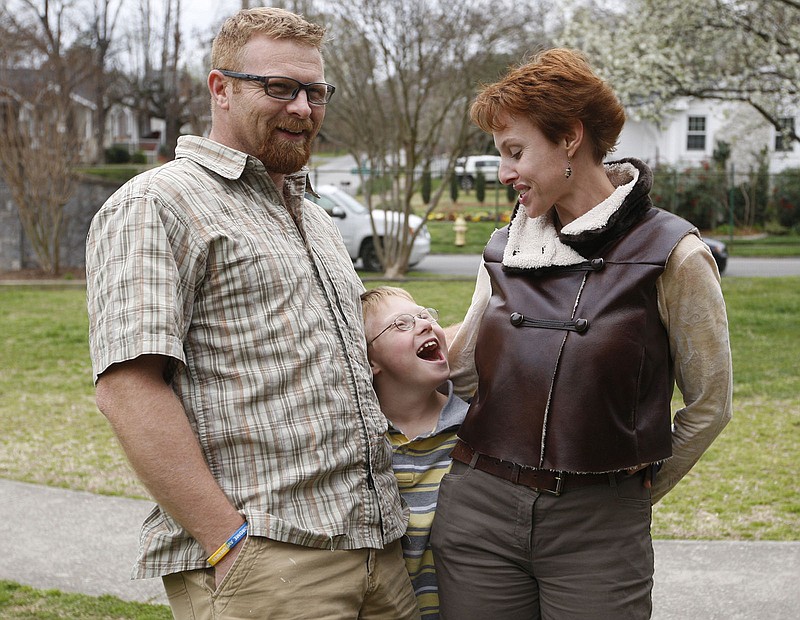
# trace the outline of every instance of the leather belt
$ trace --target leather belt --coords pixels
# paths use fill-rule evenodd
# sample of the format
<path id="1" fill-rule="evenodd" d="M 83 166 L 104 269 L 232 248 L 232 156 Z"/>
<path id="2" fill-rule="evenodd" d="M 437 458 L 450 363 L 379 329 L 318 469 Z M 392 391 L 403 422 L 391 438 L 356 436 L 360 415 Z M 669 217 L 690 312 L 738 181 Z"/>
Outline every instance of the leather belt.
<path id="1" fill-rule="evenodd" d="M 451 453 L 453 459 L 468 465 L 472 468 L 482 471 L 517 484 L 529 487 L 541 492 L 551 493 L 557 496 L 567 490 L 601 484 L 610 484 L 620 475 L 626 476 L 627 472 L 577 474 L 540 469 L 524 466 L 476 452 L 467 444 L 459 439 Z"/>

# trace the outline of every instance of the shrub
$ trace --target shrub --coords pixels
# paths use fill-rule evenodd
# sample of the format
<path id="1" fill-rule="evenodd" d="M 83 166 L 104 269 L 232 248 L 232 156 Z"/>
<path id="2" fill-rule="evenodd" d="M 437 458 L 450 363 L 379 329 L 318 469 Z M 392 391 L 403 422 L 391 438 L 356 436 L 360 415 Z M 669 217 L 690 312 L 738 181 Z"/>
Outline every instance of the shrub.
<path id="1" fill-rule="evenodd" d="M 726 175 L 711 169 L 705 164 L 697 168 L 685 169 L 679 180 L 678 188 L 683 190 L 680 195 L 678 214 L 696 225 L 700 229 L 713 229 L 720 221 L 724 221 L 724 215 L 727 211 L 727 202 L 728 196 Z"/>
<path id="2" fill-rule="evenodd" d="M 756 169 L 751 169 L 746 179 L 738 184 L 736 191 L 732 192 L 734 216 L 737 225 L 747 228 L 762 228 L 769 221 L 769 161 L 766 149 L 762 149 L 758 155 Z"/>
<path id="3" fill-rule="evenodd" d="M 147 160 L 146 156 L 143 151 L 138 151 L 131 156 L 131 163 L 136 164 L 146 164 Z"/>
<path id="4" fill-rule="evenodd" d="M 370 173 L 368 178 L 364 179 L 363 185 L 359 188 L 358 193 L 365 195 L 381 195 L 390 191 L 392 187 L 393 181 L 391 175 L 379 175 Z"/>
<path id="5" fill-rule="evenodd" d="M 678 173 L 676 169 L 670 166 L 663 165 L 653 169 L 653 184 L 650 195 L 653 202 L 656 206 L 668 211 L 675 213 L 677 206 L 677 191 Z"/>
<path id="6" fill-rule="evenodd" d="M 457 203 L 458 198 L 459 194 L 459 181 L 455 174 L 452 174 L 450 180 L 450 197 L 453 203 Z"/>
<path id="7" fill-rule="evenodd" d="M 774 179 L 773 197 L 775 202 L 777 212 L 778 222 L 786 228 L 800 231 L 800 168 L 794 169 L 787 169 L 776 175 Z"/>
<path id="8" fill-rule="evenodd" d="M 131 156 L 126 146 L 118 144 L 115 144 L 105 150 L 105 159 L 107 164 L 123 164 L 130 163 L 131 159 Z"/>
<path id="9" fill-rule="evenodd" d="M 719 223 L 726 220 L 728 205 L 727 178 L 725 173 L 714 170 L 706 161 L 701 166 L 680 171 L 667 165 L 654 170 L 654 180 L 651 197 L 655 205 L 681 216 L 701 229 L 707 230 L 712 229 Z"/>
<path id="10" fill-rule="evenodd" d="M 514 188 L 512 184 L 510 184 L 505 186 L 506 188 L 507 201 L 512 204 L 516 203 L 518 197 L 518 193 Z"/>
<path id="11" fill-rule="evenodd" d="M 476 198 L 478 202 L 482 204 L 485 202 L 486 190 L 486 180 L 484 174 L 479 170 L 476 175 L 476 183 L 475 187 L 476 193 Z"/>
<path id="12" fill-rule="evenodd" d="M 700 166 L 681 170 L 666 165 L 653 169 L 654 180 L 651 198 L 656 205 L 688 220 L 701 229 L 708 230 L 715 229 L 722 224 L 728 225 L 731 219 L 729 210 L 733 208 L 733 219 L 735 227 L 754 228 L 763 228 L 773 217 L 771 209 L 769 163 L 767 150 L 762 150 L 757 156 L 757 166 L 747 171 L 737 170 L 735 187 L 731 186 L 730 179 L 723 167 L 724 161 L 716 161 L 715 165 L 703 162 Z M 726 153 L 715 151 L 717 158 L 722 159 Z"/>
<path id="13" fill-rule="evenodd" d="M 426 166 L 423 172 L 421 180 L 421 197 L 424 204 L 427 205 L 430 203 L 432 190 L 432 177 L 430 167 Z"/>

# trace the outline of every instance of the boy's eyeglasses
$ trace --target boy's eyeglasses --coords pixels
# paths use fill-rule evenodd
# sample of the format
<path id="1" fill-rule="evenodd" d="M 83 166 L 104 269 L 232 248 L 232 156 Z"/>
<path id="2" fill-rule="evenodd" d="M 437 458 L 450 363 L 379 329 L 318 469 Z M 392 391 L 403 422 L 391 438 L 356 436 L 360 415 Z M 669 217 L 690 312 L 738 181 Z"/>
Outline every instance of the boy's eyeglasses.
<path id="1" fill-rule="evenodd" d="M 302 89 L 306 92 L 308 103 L 314 105 L 327 105 L 335 91 L 335 86 L 324 82 L 304 83 L 289 77 L 281 76 L 263 76 L 226 70 L 219 70 L 223 75 L 236 79 L 259 82 L 263 85 L 265 93 L 269 96 L 277 99 L 290 101 L 295 99 Z"/>
<path id="2" fill-rule="evenodd" d="M 426 308 L 415 315 L 409 314 L 401 314 L 396 317 L 394 321 L 368 342 L 369 346 L 380 336 L 393 327 L 401 331 L 409 331 L 414 328 L 417 319 L 427 320 L 429 323 L 433 324 L 438 322 L 439 315 L 437 310 L 433 308 Z"/>

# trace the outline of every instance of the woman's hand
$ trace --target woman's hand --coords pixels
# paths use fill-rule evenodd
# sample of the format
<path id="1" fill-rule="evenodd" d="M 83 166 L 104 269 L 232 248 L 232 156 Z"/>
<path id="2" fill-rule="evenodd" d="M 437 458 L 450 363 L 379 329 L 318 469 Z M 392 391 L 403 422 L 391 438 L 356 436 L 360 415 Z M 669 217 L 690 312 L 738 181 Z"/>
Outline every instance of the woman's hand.
<path id="1" fill-rule="evenodd" d="M 641 464 L 634 467 L 629 468 L 626 470 L 629 476 L 631 476 L 637 473 L 646 468 L 647 470 L 644 477 L 643 486 L 649 490 L 652 486 L 652 470 L 650 464 Z"/>

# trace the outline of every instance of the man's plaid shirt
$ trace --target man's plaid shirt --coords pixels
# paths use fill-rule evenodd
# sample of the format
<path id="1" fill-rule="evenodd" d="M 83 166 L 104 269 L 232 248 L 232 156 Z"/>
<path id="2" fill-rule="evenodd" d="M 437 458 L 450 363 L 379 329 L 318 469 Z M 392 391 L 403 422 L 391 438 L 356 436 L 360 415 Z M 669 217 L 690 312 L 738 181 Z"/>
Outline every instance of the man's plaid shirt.
<path id="1" fill-rule="evenodd" d="M 344 549 L 381 546 L 401 537 L 407 523 L 391 468 L 391 450 L 384 434 L 387 426 L 371 386 L 359 295 L 364 290 L 330 217 L 320 208 L 303 199 L 306 170 L 287 178 L 282 197 L 258 160 L 207 139 L 186 136 L 180 140 L 175 161 L 138 176 L 115 193 L 94 218 L 87 241 L 87 291 L 90 320 L 90 345 L 95 379 L 111 365 L 147 354 L 167 355 L 172 361 L 172 385 L 184 408 L 214 477 L 249 523 L 249 534 L 310 547 Z M 180 525 L 156 507 L 143 526 L 137 578 L 205 567 L 205 551 Z"/>

